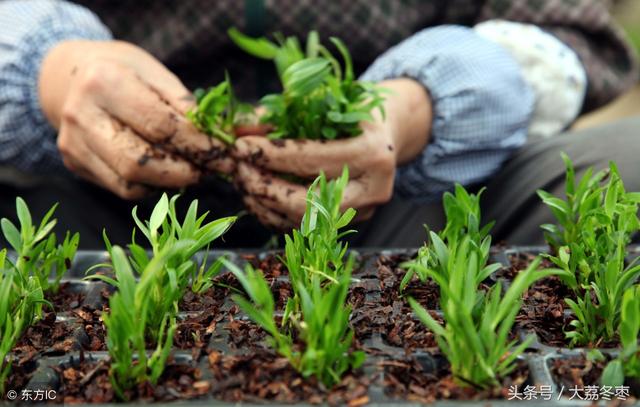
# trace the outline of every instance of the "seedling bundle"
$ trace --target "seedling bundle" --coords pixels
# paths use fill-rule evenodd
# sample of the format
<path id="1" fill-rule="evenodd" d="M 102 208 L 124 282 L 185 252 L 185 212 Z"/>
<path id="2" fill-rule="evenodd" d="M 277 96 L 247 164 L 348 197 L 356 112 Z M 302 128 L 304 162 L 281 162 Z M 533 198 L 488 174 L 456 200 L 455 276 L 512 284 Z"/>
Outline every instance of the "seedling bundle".
<path id="1" fill-rule="evenodd" d="M 228 74 L 222 83 L 208 90 L 197 90 L 195 94 L 197 106 L 186 115 L 198 129 L 228 144 L 234 144 L 236 127 L 258 121 L 266 128 L 270 139 L 292 138 L 301 139 L 332 139 L 356 136 L 362 133 L 360 122 L 373 120 L 373 111 L 377 109 L 384 117 L 384 90 L 369 82 L 355 79 L 350 52 L 339 38 L 332 37 L 330 41 L 341 57 L 341 62 L 320 41 L 318 33 L 314 31 L 309 33 L 304 49 L 296 37 L 285 37 L 279 34 L 274 35 L 276 42 L 263 38 L 251 38 L 233 28 L 228 31 L 231 39 L 246 52 L 258 58 L 273 60 L 282 86 L 282 92 L 266 95 L 260 101 L 265 113 L 258 119 L 255 115 L 251 106 L 238 101 L 233 92 L 233 87 Z"/>

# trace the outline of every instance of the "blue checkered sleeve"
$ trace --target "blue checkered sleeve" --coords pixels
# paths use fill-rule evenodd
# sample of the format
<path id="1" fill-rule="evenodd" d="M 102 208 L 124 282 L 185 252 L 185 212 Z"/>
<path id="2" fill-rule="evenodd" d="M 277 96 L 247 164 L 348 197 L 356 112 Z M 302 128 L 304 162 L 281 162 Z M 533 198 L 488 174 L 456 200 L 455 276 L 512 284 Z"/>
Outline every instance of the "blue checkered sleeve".
<path id="1" fill-rule="evenodd" d="M 58 0 L 0 0 L 0 165 L 13 167 L 28 172 L 40 173 L 62 171 L 63 167 L 56 145 L 55 130 L 47 121 L 40 106 L 38 92 L 38 78 L 41 64 L 47 52 L 56 44 L 64 40 L 75 39 L 106 40 L 111 38 L 110 32 L 93 13 L 82 7 Z"/>
<path id="2" fill-rule="evenodd" d="M 501 46 L 481 37 L 466 27 L 449 25 L 426 29 L 421 31 L 387 51 L 376 60 L 362 76 L 363 80 L 376 81 L 401 77 L 410 77 L 422 83 L 429 92 L 433 107 L 433 118 L 430 142 L 421 154 L 411 162 L 398 168 L 395 184 L 396 191 L 399 195 L 423 202 L 435 201 L 441 198 L 442 193 L 451 189 L 456 182 L 466 186 L 483 182 L 496 172 L 513 151 L 525 143 L 528 123 L 534 107 L 534 94 L 522 77 L 519 66 L 513 57 Z"/>

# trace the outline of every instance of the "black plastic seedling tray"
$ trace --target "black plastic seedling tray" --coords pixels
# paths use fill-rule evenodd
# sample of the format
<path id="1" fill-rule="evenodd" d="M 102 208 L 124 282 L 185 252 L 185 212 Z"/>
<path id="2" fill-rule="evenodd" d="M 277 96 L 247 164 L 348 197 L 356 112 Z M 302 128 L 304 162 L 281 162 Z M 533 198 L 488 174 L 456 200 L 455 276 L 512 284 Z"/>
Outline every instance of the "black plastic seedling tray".
<path id="1" fill-rule="evenodd" d="M 359 374 L 367 378 L 368 386 L 357 398 L 353 405 L 404 405 L 421 404 L 415 393 L 409 392 L 400 397 L 389 391 L 388 368 L 396 363 L 411 365 L 425 375 L 432 375 L 447 364 L 434 345 L 425 348 L 417 345 L 428 342 L 428 332 L 399 301 L 390 302 L 390 284 L 400 283 L 401 273 L 395 266 L 400 260 L 411 258 L 417 250 L 358 250 L 359 264 L 353 275 L 355 279 L 352 290 L 358 302 L 352 314 L 352 322 L 356 329 L 356 344 L 367 352 L 367 359 Z M 65 400 L 65 369 L 83 364 L 95 364 L 108 358 L 106 349 L 93 350 L 92 336 L 105 334 L 100 331 L 99 311 L 108 303 L 109 287 L 101 282 L 83 280 L 86 270 L 94 265 L 109 262 L 106 252 L 79 252 L 71 270 L 64 279 L 64 289 L 78 294 L 65 311 L 57 312 L 53 332 L 40 334 L 55 336 L 61 325 L 65 325 L 66 336 L 44 349 L 39 349 L 36 357 L 28 360 L 23 368 L 29 372 L 30 379 L 23 388 L 12 389 L 15 401 L 29 403 L 25 396 L 45 393 L 45 397 L 55 395 L 55 400 L 48 401 L 59 403 Z M 218 357 L 234 357 L 250 359 L 257 348 L 271 353 L 266 342 L 248 319 L 237 310 L 230 298 L 231 290 L 227 289 L 223 297 L 202 304 L 180 314 L 181 320 L 203 317 L 207 325 L 200 338 L 200 346 L 196 349 L 175 349 L 173 353 L 174 364 L 198 368 L 197 383 L 187 383 L 187 387 L 198 386 L 204 391 L 189 393 L 196 398 L 187 400 L 177 397 L 173 405 L 187 405 L 236 404 L 220 396 L 230 389 L 223 386 L 241 386 L 243 384 L 217 377 L 212 367 Z M 505 399 L 465 401 L 449 400 L 435 401 L 436 405 L 464 406 L 469 405 L 489 405 L 498 406 L 517 403 L 528 405 L 559 405 L 566 406 L 620 403 L 614 396 L 612 401 L 570 399 L 572 393 L 554 378 L 551 367 L 555 360 L 585 354 L 584 350 L 545 345 L 541 340 L 537 339 L 522 356 L 521 362 L 528 372 L 525 382 L 519 385 L 517 391 L 507 393 Z M 540 247 L 512 247 L 492 249 L 493 260 L 502 263 L 505 271 L 512 267 L 512 259 L 546 251 Z M 222 254 L 243 267 L 249 257 L 254 262 L 274 257 L 272 252 L 238 251 L 214 252 L 207 255 L 210 262 Z M 239 324 L 250 330 L 251 350 L 246 343 L 240 343 L 229 324 Z M 276 273 L 271 277 L 274 294 L 287 291 L 286 275 Z M 500 271 L 487 284 L 500 280 L 509 285 L 508 273 Z M 242 401 L 246 404 L 277 402 L 251 396 Z M 526 329 L 519 329 L 514 333 L 522 337 L 532 333 Z M 402 335 L 408 332 L 416 339 L 411 345 Z M 434 315 L 439 315 L 438 307 L 432 304 L 430 312 Z M 606 354 L 616 354 L 614 348 L 602 350 Z M 18 352 L 15 358 L 25 360 L 25 355 Z M 523 393 L 534 388 L 524 386 L 535 386 L 536 392 Z M 520 399 L 507 400 L 516 393 Z M 635 403 L 630 396 L 624 404 Z M 296 400 L 307 405 L 310 400 Z M 639 253 L 639 248 L 633 248 L 632 252 Z M 8 393 L 3 396 L 5 401 L 9 399 Z M 337 400 L 344 404 L 350 400 Z M 380 318 L 371 318 L 372 313 Z M 561 389 L 564 396 L 558 397 Z M 140 402 L 132 399 L 131 404 Z"/>

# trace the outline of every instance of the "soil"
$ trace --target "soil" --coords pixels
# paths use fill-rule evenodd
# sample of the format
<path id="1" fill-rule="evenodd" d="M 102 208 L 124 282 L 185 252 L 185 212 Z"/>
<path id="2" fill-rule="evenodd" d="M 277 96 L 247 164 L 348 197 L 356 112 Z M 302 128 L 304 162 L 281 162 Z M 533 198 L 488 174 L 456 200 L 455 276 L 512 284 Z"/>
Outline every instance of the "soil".
<path id="1" fill-rule="evenodd" d="M 237 350 L 243 348 L 248 348 L 252 350 L 256 348 L 262 348 L 264 347 L 263 343 L 267 337 L 266 332 L 259 327 L 254 322 L 238 319 L 231 319 L 223 328 L 226 338 L 226 342 L 231 349 Z"/>
<path id="2" fill-rule="evenodd" d="M 565 298 L 576 300 L 575 293 L 563 284 L 559 278 L 552 276 L 538 280 L 523 296 L 523 303 L 522 308 L 516 319 L 518 327 L 527 332 L 531 332 L 536 334 L 540 343 L 554 347 L 569 347 L 569 341 L 565 337 L 565 330 L 572 330 L 569 324 L 575 317 L 571 314 L 570 309 L 565 302 Z M 528 253 L 521 253 L 510 256 L 511 267 L 505 273 L 512 278 L 519 272 L 526 269 L 536 256 Z M 588 347 L 605 348 L 616 348 L 619 344 L 619 340 L 615 339 L 608 342 L 600 342 L 588 345 Z M 544 258 L 540 267 L 554 267 L 554 265 Z"/>
<path id="3" fill-rule="evenodd" d="M 242 287 L 234 276 L 230 273 L 224 273 L 214 278 L 214 286 L 202 294 L 198 294 L 188 291 L 179 306 L 180 310 L 185 311 L 201 311 L 215 309 L 223 309 L 225 299 L 235 292 L 242 292 Z M 286 269 L 276 254 L 270 254 L 261 259 L 255 255 L 247 255 L 243 256 L 243 260 L 251 264 L 254 268 L 262 270 L 266 280 L 270 283 L 276 304 L 277 309 L 283 309 L 290 294 L 291 288 L 289 283 L 278 279 L 286 273 Z"/>
<path id="4" fill-rule="evenodd" d="M 599 379 L 608 361 L 593 362 L 587 359 L 584 355 L 553 359 L 550 364 L 550 368 L 554 381 L 567 389 L 577 386 L 581 388 L 585 386 L 599 385 Z"/>
<path id="5" fill-rule="evenodd" d="M 79 350 L 81 345 L 74 331 L 80 327 L 72 323 L 56 321 L 56 314 L 52 312 L 48 312 L 43 315 L 43 319 L 28 328 L 13 350 L 18 354 L 25 354 L 51 352 L 58 352 L 65 353 L 74 350 Z"/>
<path id="6" fill-rule="evenodd" d="M 564 311 L 568 308 L 564 300 L 566 298 L 575 298 L 573 292 L 569 289 L 554 275 L 537 281 L 523 296 L 522 308 L 516 319 L 517 325 L 525 331 L 537 334 L 540 343 L 550 346 L 562 347 L 568 345 L 564 331 L 572 317 Z M 512 279 L 520 272 L 525 270 L 537 256 L 527 253 L 519 253 L 509 256 L 511 267 L 503 270 L 501 277 Z M 553 267 L 552 263 L 544 258 L 541 263 L 541 267 Z"/>
<path id="7" fill-rule="evenodd" d="M 6 389 L 22 389 L 26 387 L 37 368 L 37 363 L 36 361 L 37 353 L 33 352 L 32 353 L 24 354 L 17 359 L 13 361 L 10 374 L 7 379 Z"/>
<path id="8" fill-rule="evenodd" d="M 498 277 L 507 279 L 508 280 L 513 280 L 520 272 L 525 270 L 537 256 L 535 254 L 523 252 L 519 252 L 521 253 L 509 254 L 508 259 L 511 267 L 505 267 L 498 271 Z M 540 268 L 544 268 L 555 267 L 549 260 L 542 258 L 540 265 Z"/>
<path id="9" fill-rule="evenodd" d="M 530 384 L 528 366 L 522 361 L 511 374 L 503 379 L 500 387 L 487 390 L 478 389 L 471 386 L 463 387 L 459 386 L 449 370 L 447 364 L 439 361 L 438 358 L 423 360 L 413 357 L 412 358 L 389 360 L 379 363 L 384 372 L 384 379 L 385 393 L 392 398 L 423 403 L 430 403 L 439 399 L 471 400 L 504 399 L 508 398 L 508 390 L 511 385 L 521 387 L 525 384 Z"/>
<path id="10" fill-rule="evenodd" d="M 216 330 L 216 328 L 224 316 L 220 313 L 213 310 L 210 312 L 204 312 L 198 315 L 189 316 L 184 319 L 179 321 L 177 327 L 173 343 L 176 348 L 184 350 L 192 350 L 192 359 L 198 360 L 207 346 L 211 336 Z"/>
<path id="11" fill-rule="evenodd" d="M 412 310 L 400 293 L 400 284 L 407 271 L 399 266 L 404 262 L 412 259 L 416 255 L 402 254 L 403 255 L 381 256 L 377 259 L 376 264 L 378 275 L 380 299 L 377 307 L 371 310 L 372 318 L 372 323 L 377 322 L 382 337 L 387 345 L 404 348 L 407 354 L 416 349 L 432 348 L 436 346 L 435 340 L 432 333 L 425 328 L 414 316 Z M 429 310 L 439 309 L 439 290 L 436 284 L 430 280 L 423 284 L 414 278 L 405 289 L 405 295 L 413 297 L 424 307 Z"/>
<path id="12" fill-rule="evenodd" d="M 549 365 L 554 380 L 560 387 L 564 386 L 565 390 L 564 397 L 571 397 L 572 393 L 568 390 L 577 386 L 580 390 L 586 386 L 600 386 L 600 378 L 603 371 L 610 360 L 609 356 L 605 355 L 605 360 L 595 362 L 591 361 L 584 355 L 577 355 L 568 357 L 552 359 Z M 630 381 L 625 383 L 629 387 L 630 395 L 636 398 L 640 397 L 640 387 L 636 381 Z M 584 393 L 582 391 L 578 393 L 584 397 Z"/>
<path id="13" fill-rule="evenodd" d="M 270 253 L 263 257 L 253 254 L 243 255 L 242 259 L 251 265 L 255 269 L 261 270 L 268 281 L 272 280 L 287 274 L 287 270 L 285 266 L 279 258 L 284 253 Z"/>
<path id="14" fill-rule="evenodd" d="M 485 390 L 459 386 L 452 376 L 443 357 L 428 358 L 427 353 L 439 355 L 435 337 L 416 318 L 399 293 L 399 285 L 405 273 L 398 265 L 411 258 L 411 253 L 401 255 L 360 257 L 362 267 L 350 288 L 348 302 L 352 308 L 351 325 L 355 331 L 353 348 L 363 350 L 370 356 L 364 367 L 346 375 L 335 388 L 327 390 L 313 378 L 304 378 L 270 348 L 264 331 L 241 314 L 230 298 L 240 287 L 233 274 L 224 273 L 216 277 L 214 286 L 203 295 L 195 295 L 188 291 L 180 306 L 182 313 L 174 339 L 174 348 L 191 351 L 191 360 L 200 361 L 202 372 L 186 363 L 171 362 L 157 386 L 142 384 L 128 394 L 134 401 L 166 401 L 210 396 L 229 402 L 300 402 L 359 405 L 379 400 L 369 400 L 369 386 L 382 386 L 385 394 L 393 399 L 426 402 L 441 399 L 475 400 L 507 398 L 509 386 L 529 384 L 527 365 L 519 366 L 497 389 Z M 10 381 L 17 390 L 25 386 L 34 368 L 33 359 L 40 354 L 55 355 L 84 350 L 92 351 L 105 350 L 105 331 L 101 319 L 102 312 L 108 312 L 109 290 L 96 291 L 97 307 L 86 306 L 87 298 L 70 295 L 65 284 L 55 305 L 67 321 L 57 321 L 54 312 L 46 313 L 44 320 L 29 329 L 15 350 L 19 358 Z M 570 294 L 557 278 L 551 277 L 540 281 L 525 294 L 523 308 L 517 319 L 519 327 L 536 332 L 544 343 L 554 346 L 566 346 L 563 330 L 570 318 L 566 312 L 563 299 Z M 86 360 L 77 365 L 54 367 L 61 380 L 58 403 L 116 402 L 108 375 L 108 362 Z M 264 271 L 277 304 L 277 313 L 282 311 L 292 290 L 286 279 L 286 269 L 274 253 L 266 256 L 246 255 L 243 259 Z M 413 280 L 405 291 L 421 303 L 436 320 L 440 320 L 438 287 L 430 281 L 423 283 Z M 534 256 L 516 256 L 512 267 L 501 272 L 504 278 L 513 277 L 531 261 Z M 573 378 L 572 367 L 559 364 L 554 375 Z M 600 374 L 602 367 L 595 367 L 595 381 Z"/>
<path id="15" fill-rule="evenodd" d="M 56 398 L 56 402 L 67 404 L 98 403 L 106 403 L 118 401 L 108 375 L 109 367 L 108 362 L 83 360 L 75 366 L 59 366 L 54 368 L 61 382 L 57 394 L 65 396 Z M 199 397 L 208 392 L 210 388 L 210 383 L 201 379 L 201 372 L 196 368 L 187 365 L 170 362 L 167 366 L 157 385 L 153 386 L 149 383 L 143 383 L 124 393 L 128 399 L 140 402 L 186 400 Z"/>
<path id="16" fill-rule="evenodd" d="M 85 297 L 84 290 L 76 291 L 77 287 L 73 287 L 69 282 L 63 282 L 60 286 L 58 293 L 47 294 L 46 297 L 49 302 L 51 302 L 54 308 L 55 312 L 67 312 L 78 308 L 83 304 Z"/>
<path id="17" fill-rule="evenodd" d="M 225 299 L 230 293 L 232 291 L 232 287 L 241 290 L 240 286 L 235 278 L 229 273 L 224 273 L 214 278 L 214 286 L 210 288 L 203 294 L 195 294 L 190 290 L 188 290 L 179 305 L 179 310 L 190 312 L 202 311 L 208 309 L 220 309 L 223 307 Z"/>
<path id="18" fill-rule="evenodd" d="M 91 351 L 105 350 L 107 346 L 103 343 L 106 336 L 106 331 L 103 323 L 101 317 L 103 310 L 95 310 L 84 306 L 82 309 L 74 312 L 74 314 L 81 322 L 84 328 L 84 332 L 86 333 L 87 339 L 85 343 L 83 343 L 83 349 Z"/>
<path id="19" fill-rule="evenodd" d="M 412 313 L 411 309 L 406 303 L 405 299 L 400 296 L 400 284 L 407 271 L 399 266 L 404 262 L 410 260 L 414 257 L 407 255 L 394 255 L 392 256 L 381 256 L 377 261 L 376 266 L 378 270 L 378 276 L 380 287 L 381 300 L 384 305 L 393 305 L 397 303 L 401 304 L 405 313 Z M 423 283 L 414 278 L 405 289 L 405 295 L 412 297 L 427 309 L 435 310 L 439 308 L 439 290 L 437 285 L 430 279 Z"/>
<path id="20" fill-rule="evenodd" d="M 207 312 L 203 312 L 192 315 L 188 315 L 177 321 L 177 325 L 176 332 L 174 336 L 174 347 L 183 350 L 192 350 L 192 357 L 197 360 L 201 353 L 206 347 L 209 339 L 216 329 L 217 325 L 223 320 L 224 314 L 212 309 Z M 83 310 L 82 312 L 78 311 L 76 313 L 82 324 L 88 340 L 82 343 L 82 349 L 92 351 L 106 351 L 106 331 L 103 323 L 100 318 L 102 311 L 91 311 Z M 152 348 L 151 343 L 148 348 Z"/>
<path id="21" fill-rule="evenodd" d="M 557 277 L 553 276 L 537 281 L 523 296 L 523 301 L 522 308 L 516 319 L 518 326 L 525 331 L 533 332 L 537 335 L 540 342 L 549 346 L 562 347 L 568 345 L 564 331 L 573 317 L 565 312 L 568 307 L 564 301 L 565 297 L 573 295 Z"/>
<path id="22" fill-rule="evenodd" d="M 412 315 L 402 314 L 387 320 L 382 337 L 386 344 L 393 346 L 404 348 L 405 353 L 409 354 L 417 350 L 431 349 L 437 347 L 436 339 L 432 332 L 426 329 L 423 324 L 416 320 Z M 442 321 L 440 317 L 432 313 L 431 316 L 437 320 Z"/>
<path id="23" fill-rule="evenodd" d="M 292 403 L 307 402 L 313 404 L 319 404 L 325 402 L 331 405 L 345 404 L 353 407 L 362 405 L 369 402 L 367 394 L 371 379 L 364 376 L 361 371 L 347 373 L 338 384 L 328 391 L 313 378 L 304 378 L 290 366 L 287 359 L 280 357 L 267 350 L 257 350 L 250 355 L 223 355 L 216 351 L 211 352 L 208 357 L 209 365 L 215 378 L 210 392 L 217 398 L 229 402 L 262 402 L 266 400 L 281 403 Z"/>

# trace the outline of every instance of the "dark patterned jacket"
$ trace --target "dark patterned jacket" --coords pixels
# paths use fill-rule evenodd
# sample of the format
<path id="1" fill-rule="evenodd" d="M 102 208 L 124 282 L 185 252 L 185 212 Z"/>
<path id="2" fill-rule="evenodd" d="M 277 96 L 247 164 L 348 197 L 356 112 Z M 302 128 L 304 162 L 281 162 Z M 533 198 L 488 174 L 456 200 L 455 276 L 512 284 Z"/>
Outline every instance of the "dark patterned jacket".
<path id="1" fill-rule="evenodd" d="M 82 0 L 78 2 L 92 9 L 113 32 L 115 37 L 135 43 L 150 51 L 193 86 L 220 81 L 224 68 L 234 73 L 234 82 L 254 84 L 255 89 L 243 89 L 244 95 L 261 94 L 270 89 L 261 86 L 265 64 L 244 55 L 231 43 L 226 33 L 227 28 L 234 26 L 251 35 L 262 35 L 277 31 L 290 35 L 304 36 L 311 29 L 316 29 L 325 37 L 334 35 L 344 39 L 356 59 L 356 66 L 361 71 L 386 49 L 421 29 L 442 24 L 470 25 L 496 18 L 536 24 L 556 36 L 576 51 L 584 65 L 588 76 L 588 89 L 583 111 L 589 111 L 608 102 L 638 78 L 632 51 L 608 12 L 606 3 L 601 0 L 297 0 L 138 0 L 123 1 L 102 0 Z"/>

